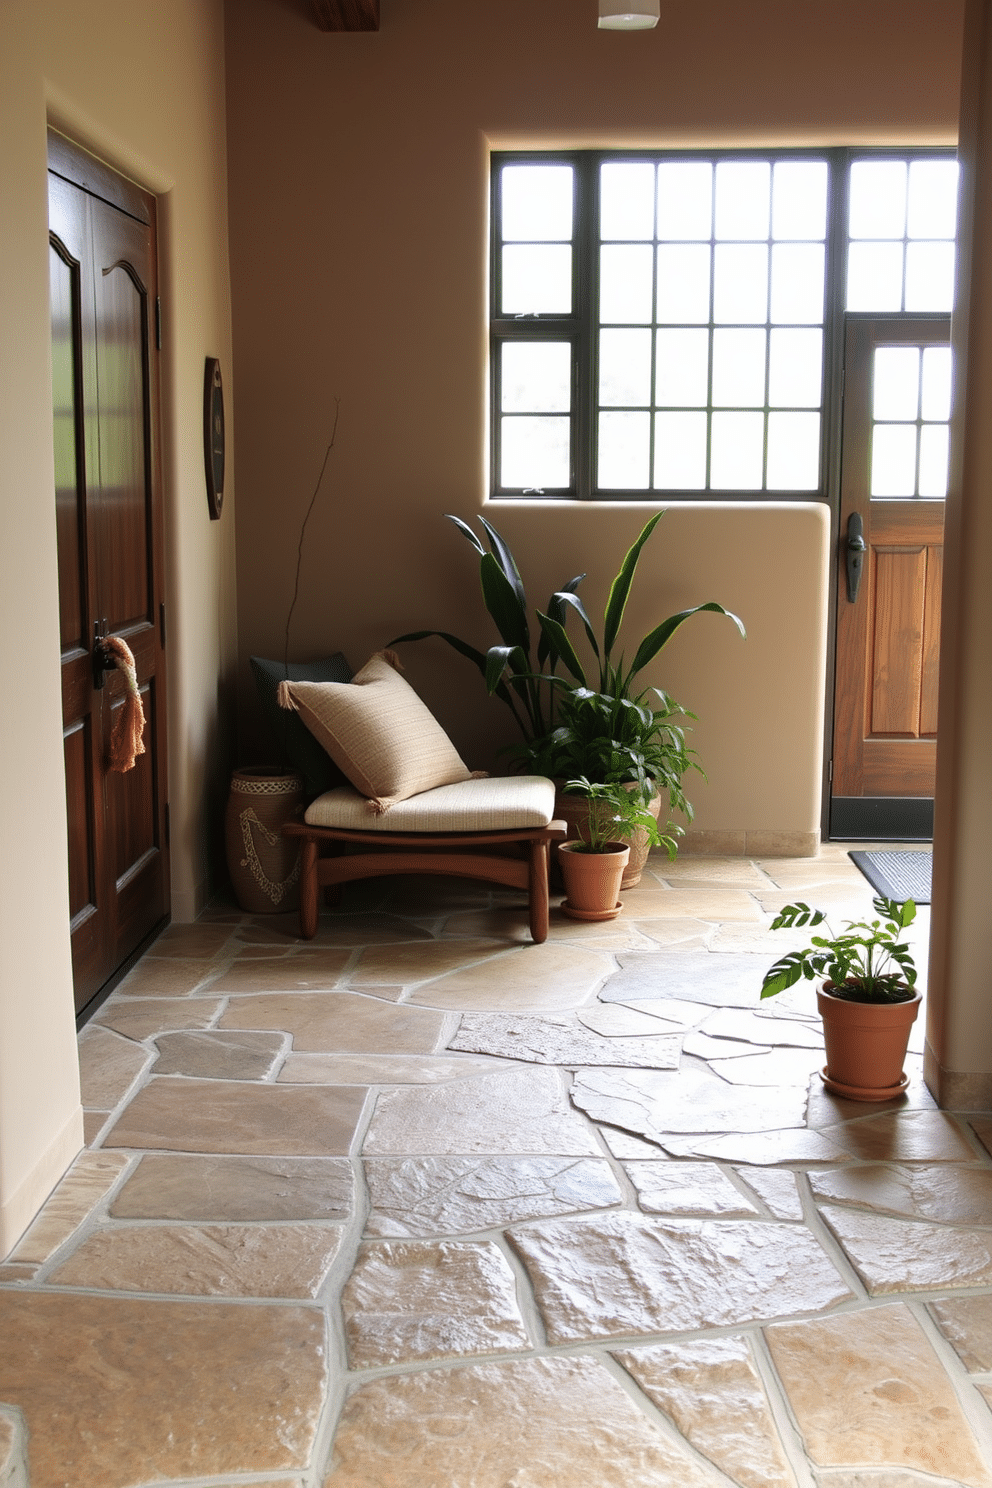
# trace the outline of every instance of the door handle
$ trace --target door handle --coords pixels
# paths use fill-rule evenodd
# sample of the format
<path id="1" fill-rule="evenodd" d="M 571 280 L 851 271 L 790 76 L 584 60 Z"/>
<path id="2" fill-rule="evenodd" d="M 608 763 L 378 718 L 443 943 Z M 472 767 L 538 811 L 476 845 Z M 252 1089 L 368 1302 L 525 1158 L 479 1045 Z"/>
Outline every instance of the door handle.
<path id="1" fill-rule="evenodd" d="M 92 652 L 93 684 L 94 690 L 102 690 L 105 684 L 105 677 L 108 670 L 113 670 L 117 663 L 106 651 L 103 643 L 106 637 L 106 619 L 93 622 L 93 648 Z"/>
<path id="2" fill-rule="evenodd" d="M 846 564 L 847 598 L 851 604 L 857 601 L 867 546 L 864 536 L 863 521 L 860 513 L 854 512 L 849 516 L 847 528 L 846 547 Z"/>

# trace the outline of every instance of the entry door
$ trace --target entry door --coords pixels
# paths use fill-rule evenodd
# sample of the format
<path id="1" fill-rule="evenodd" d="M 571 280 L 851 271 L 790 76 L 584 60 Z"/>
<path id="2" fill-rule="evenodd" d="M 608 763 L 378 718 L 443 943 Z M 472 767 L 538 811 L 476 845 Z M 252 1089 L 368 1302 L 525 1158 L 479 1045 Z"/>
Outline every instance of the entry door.
<path id="1" fill-rule="evenodd" d="M 849 326 L 846 349 L 844 422 L 831 831 L 837 837 L 921 838 L 932 835 L 944 505 L 947 483 L 951 374 L 948 319 L 920 321 L 857 320 Z M 848 576 L 848 557 L 857 552 L 859 518 L 865 546 L 856 598 Z"/>
<path id="2" fill-rule="evenodd" d="M 75 1001 L 80 1012 L 114 979 L 168 917 L 170 904 L 166 820 L 166 727 L 161 505 L 157 465 L 155 316 L 156 292 L 153 201 L 54 135 L 50 143 L 49 191 L 54 433 L 60 598 L 63 717 L 69 851 L 68 866 Z M 145 715 L 144 752 L 129 773 L 109 770 L 111 729 L 125 697 L 124 674 L 97 666 L 99 638 L 120 635 L 133 651 Z"/>

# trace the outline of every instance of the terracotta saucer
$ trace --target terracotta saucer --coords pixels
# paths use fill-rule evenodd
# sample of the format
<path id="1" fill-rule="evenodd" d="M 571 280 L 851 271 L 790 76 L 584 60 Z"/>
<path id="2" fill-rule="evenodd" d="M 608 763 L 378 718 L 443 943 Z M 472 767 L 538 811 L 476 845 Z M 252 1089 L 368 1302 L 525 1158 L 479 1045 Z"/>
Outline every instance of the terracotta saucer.
<path id="1" fill-rule="evenodd" d="M 618 901 L 614 908 L 600 911 L 582 910 L 571 906 L 566 898 L 559 906 L 567 916 L 576 920 L 594 922 L 610 920 L 616 917 L 621 911 L 623 906 L 621 901 Z"/>
<path id="2" fill-rule="evenodd" d="M 860 1087 L 847 1085 L 832 1079 L 828 1075 L 826 1065 L 821 1071 L 821 1078 L 826 1088 L 833 1093 L 854 1100 L 880 1103 L 897 1097 L 906 1090 L 910 1082 L 910 1077 L 904 1074 L 902 1080 L 895 1085 L 884 1087 Z"/>

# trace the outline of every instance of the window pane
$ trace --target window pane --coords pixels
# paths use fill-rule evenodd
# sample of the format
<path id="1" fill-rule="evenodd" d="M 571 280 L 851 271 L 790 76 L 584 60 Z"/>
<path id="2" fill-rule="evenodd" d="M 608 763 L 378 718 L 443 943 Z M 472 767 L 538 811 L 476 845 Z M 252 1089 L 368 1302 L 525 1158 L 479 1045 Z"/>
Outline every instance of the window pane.
<path id="1" fill-rule="evenodd" d="M 955 246 L 953 242 L 912 242 L 907 245 L 905 307 L 907 311 L 949 311 L 953 308 L 954 288 Z"/>
<path id="2" fill-rule="evenodd" d="M 822 332 L 818 329 L 773 329 L 770 338 L 769 375 L 769 404 L 780 407 L 819 407 L 822 393 Z"/>
<path id="3" fill-rule="evenodd" d="M 853 311 L 897 311 L 902 309 L 903 248 L 901 243 L 872 242 L 868 243 L 851 243 L 849 250 L 847 297 L 847 309 Z"/>
<path id="4" fill-rule="evenodd" d="M 709 239 L 711 235 L 713 175 L 711 163 L 680 162 L 676 163 L 661 163 L 658 168 L 657 235 L 659 239 L 688 240 Z"/>
<path id="5" fill-rule="evenodd" d="M 920 348 L 911 347 L 881 347 L 875 351 L 873 377 L 873 418 L 877 420 L 915 420 L 919 415 L 920 389 Z"/>
<path id="6" fill-rule="evenodd" d="M 931 424 L 922 426 L 920 437 L 919 495 L 923 497 L 942 498 L 947 496 L 949 452 L 949 429 L 947 424 Z"/>
<path id="7" fill-rule="evenodd" d="M 762 330 L 717 329 L 713 333 L 713 382 L 712 401 L 715 406 L 764 406 L 765 400 L 766 331 Z"/>
<path id="8" fill-rule="evenodd" d="M 875 161 L 853 163 L 850 174 L 850 237 L 867 239 L 902 238 L 905 232 L 907 179 L 906 163 L 902 161 Z"/>
<path id="9" fill-rule="evenodd" d="M 572 251 L 569 246 L 543 246 L 522 245 L 503 247 L 502 302 L 501 313 L 505 315 L 536 314 L 570 314 L 572 307 L 572 276 L 571 271 Z"/>
<path id="10" fill-rule="evenodd" d="M 600 413 L 599 418 L 599 453 L 598 486 L 604 489 L 647 489 L 649 484 L 649 455 L 650 415 L 646 413 Z"/>
<path id="11" fill-rule="evenodd" d="M 771 167 L 767 161 L 750 162 L 721 162 L 716 166 L 715 219 L 715 236 L 719 239 L 767 239 L 769 232 Z"/>
<path id="12" fill-rule="evenodd" d="M 818 413 L 773 413 L 768 417 L 768 441 L 767 488 L 771 490 L 787 490 L 804 491 L 815 490 L 819 483 L 820 417 Z"/>
<path id="13" fill-rule="evenodd" d="M 952 378 L 952 355 L 950 347 L 928 347 L 923 350 L 923 360 L 921 414 L 924 419 L 940 421 L 950 419 Z"/>
<path id="14" fill-rule="evenodd" d="M 649 239 L 653 237 L 655 208 L 654 197 L 655 167 L 651 164 L 604 164 L 601 170 L 601 238 L 606 239 Z"/>
<path id="15" fill-rule="evenodd" d="M 571 406 L 571 345 L 566 342 L 504 342 L 502 346 L 501 379 L 501 404 L 503 412 L 568 412 Z"/>
<path id="16" fill-rule="evenodd" d="M 912 238 L 954 238 L 956 232 L 958 181 L 958 163 L 952 160 L 911 162 L 909 168 L 908 211 L 908 236 Z"/>
<path id="17" fill-rule="evenodd" d="M 567 488 L 570 483 L 570 419 L 566 417 L 537 417 L 503 416 L 501 420 L 501 466 L 500 483 L 503 487 L 528 489 Z"/>
<path id="18" fill-rule="evenodd" d="M 716 412 L 712 415 L 710 487 L 714 489 L 758 490 L 762 488 L 763 460 L 764 415 L 760 413 Z"/>
<path id="19" fill-rule="evenodd" d="M 715 250 L 714 277 L 714 321 L 724 323 L 747 322 L 764 322 L 767 317 L 768 287 L 768 247 L 763 245 L 718 245 Z"/>
<path id="20" fill-rule="evenodd" d="M 647 406 L 650 401 L 651 373 L 651 331 L 646 330 L 602 330 L 600 337 L 599 364 L 599 403 L 608 406 Z"/>
<path id="21" fill-rule="evenodd" d="M 825 161 L 778 162 L 773 169 L 772 234 L 775 239 L 824 239 L 826 232 L 826 215 L 828 170 Z"/>
<path id="22" fill-rule="evenodd" d="M 656 405 L 687 406 L 705 406 L 708 401 L 709 346 L 709 331 L 704 329 L 664 329 L 657 332 L 655 401 Z"/>
<path id="23" fill-rule="evenodd" d="M 613 245 L 602 247 L 600 258 L 600 322 L 605 323 L 632 323 L 649 324 L 652 318 L 652 301 L 653 249 L 647 245 L 627 246 Z"/>
<path id="24" fill-rule="evenodd" d="M 771 305 L 770 319 L 775 323 L 818 324 L 823 321 L 824 292 L 824 247 L 813 244 L 785 244 L 772 247 Z"/>
<path id="25" fill-rule="evenodd" d="M 547 165 L 510 165 L 503 168 L 501 179 L 502 193 L 502 214 L 501 227 L 503 240 L 542 241 L 571 239 L 573 211 L 573 170 L 571 166 Z"/>
<path id="26" fill-rule="evenodd" d="M 710 247 L 706 245 L 683 245 L 660 246 L 657 251 L 657 318 L 658 322 L 691 323 L 708 322 L 710 317 Z"/>
<path id="27" fill-rule="evenodd" d="M 661 489 L 701 490 L 706 487 L 707 415 L 702 412 L 664 412 L 655 416 L 655 461 L 654 486 Z"/>
<path id="28" fill-rule="evenodd" d="M 872 497 L 909 497 L 916 494 L 917 425 L 913 424 L 876 424 L 873 428 L 870 493 Z"/>

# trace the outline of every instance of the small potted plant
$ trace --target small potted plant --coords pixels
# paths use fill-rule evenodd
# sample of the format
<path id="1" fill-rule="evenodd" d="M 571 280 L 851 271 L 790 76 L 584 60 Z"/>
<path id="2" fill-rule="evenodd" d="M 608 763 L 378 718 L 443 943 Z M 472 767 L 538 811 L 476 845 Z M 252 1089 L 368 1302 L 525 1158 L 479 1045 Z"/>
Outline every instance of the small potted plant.
<path id="1" fill-rule="evenodd" d="M 841 935 L 812 935 L 810 947 L 783 955 L 765 974 L 760 997 L 774 996 L 801 979 L 825 978 L 817 992 L 818 1006 L 823 1022 L 827 1061 L 822 1077 L 827 1088 L 852 1100 L 884 1101 L 904 1091 L 909 1082 L 903 1068 L 912 1023 L 917 1016 L 922 996 L 915 986 L 917 974 L 909 946 L 896 938 L 914 921 L 917 909 L 912 899 L 902 902 L 878 896 L 872 902 L 880 918 L 867 922 L 847 922 Z M 825 922 L 825 913 L 800 902 L 785 906 L 773 921 L 772 929 L 812 927 Z"/>
<path id="2" fill-rule="evenodd" d="M 622 908 L 618 898 L 622 876 L 630 855 L 629 837 L 636 831 L 645 831 L 651 844 L 664 844 L 673 858 L 677 847 L 672 833 L 680 830 L 671 825 L 664 835 L 659 830 L 656 820 L 638 796 L 618 783 L 590 782 L 585 776 L 567 782 L 567 790 L 586 799 L 585 819 L 577 825 L 579 837 L 559 844 L 558 859 L 567 896 L 561 907 L 568 917 L 583 920 L 604 920 L 614 918 Z"/>

